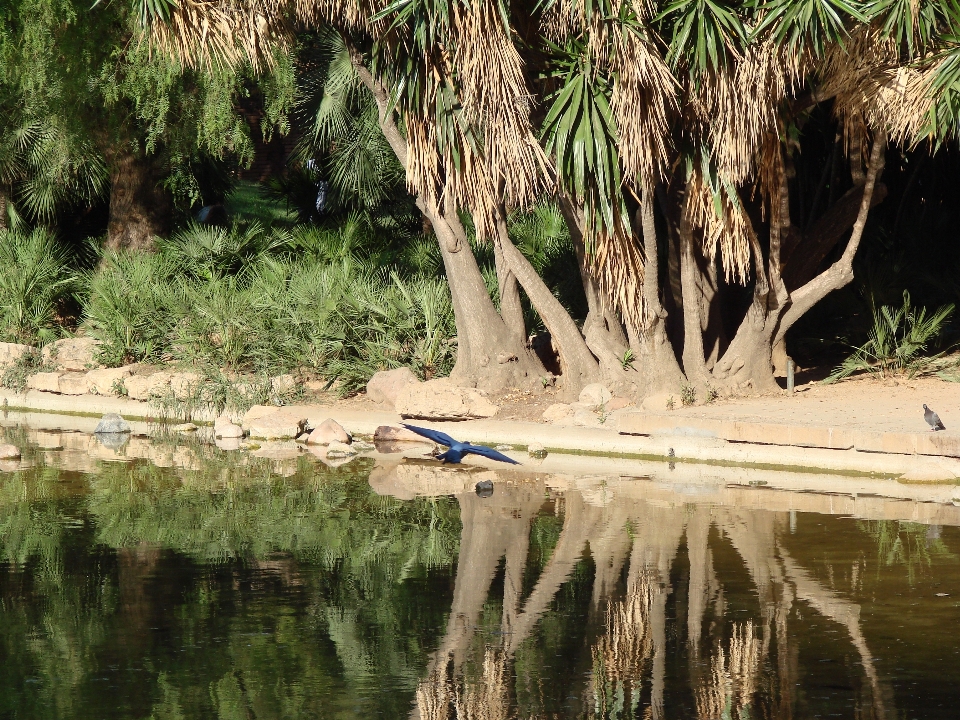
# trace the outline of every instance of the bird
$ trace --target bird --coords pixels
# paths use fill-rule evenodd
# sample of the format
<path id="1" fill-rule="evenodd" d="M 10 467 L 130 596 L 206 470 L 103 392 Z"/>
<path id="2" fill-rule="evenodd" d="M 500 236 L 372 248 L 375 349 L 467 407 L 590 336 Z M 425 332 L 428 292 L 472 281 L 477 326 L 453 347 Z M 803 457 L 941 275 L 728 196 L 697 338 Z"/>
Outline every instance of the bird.
<path id="1" fill-rule="evenodd" d="M 466 454 L 477 454 L 495 460 L 511 464 L 521 464 L 507 456 L 491 448 L 457 441 L 448 435 L 442 432 L 426 428 L 403 424 L 404 427 L 439 444 L 447 446 L 449 450 L 437 456 L 443 463 L 459 464 Z"/>
<path id="2" fill-rule="evenodd" d="M 936 412 L 931 409 L 925 404 L 923 404 L 924 414 L 924 419 L 931 427 L 931 431 L 937 431 L 946 429 Z"/>

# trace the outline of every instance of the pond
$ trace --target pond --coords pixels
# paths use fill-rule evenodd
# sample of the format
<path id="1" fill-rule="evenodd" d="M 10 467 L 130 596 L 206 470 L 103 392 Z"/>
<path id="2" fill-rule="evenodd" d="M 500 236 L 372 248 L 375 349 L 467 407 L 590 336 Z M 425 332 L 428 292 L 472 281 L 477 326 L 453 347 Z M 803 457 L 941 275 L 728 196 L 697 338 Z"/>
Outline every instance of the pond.
<path id="1" fill-rule="evenodd" d="M 939 718 L 956 715 L 960 676 L 960 507 L 923 505 L 927 523 L 907 521 L 904 503 L 810 493 L 786 493 L 755 486 L 697 485 L 628 477 L 459 469 L 380 456 L 330 468 L 305 454 L 280 462 L 179 440 L 156 441 L 153 460 L 91 453 L 89 436 L 66 433 L 44 439 L 15 426 L 4 433 L 24 449 L 24 461 L 0 472 L 0 718 L 395 718 L 497 720 L 512 718 Z M 494 480 L 494 494 L 482 498 L 472 488 L 479 478 Z"/>

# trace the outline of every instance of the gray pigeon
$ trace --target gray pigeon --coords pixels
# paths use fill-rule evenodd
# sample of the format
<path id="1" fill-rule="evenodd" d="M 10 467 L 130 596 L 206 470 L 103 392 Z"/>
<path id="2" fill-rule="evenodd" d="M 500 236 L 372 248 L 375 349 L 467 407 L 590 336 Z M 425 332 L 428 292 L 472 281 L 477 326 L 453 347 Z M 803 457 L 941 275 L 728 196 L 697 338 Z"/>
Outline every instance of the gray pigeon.
<path id="1" fill-rule="evenodd" d="M 927 424 L 931 426 L 931 431 L 937 431 L 946 429 L 936 412 L 931 409 L 925 404 L 923 404 L 924 414 L 924 419 Z"/>

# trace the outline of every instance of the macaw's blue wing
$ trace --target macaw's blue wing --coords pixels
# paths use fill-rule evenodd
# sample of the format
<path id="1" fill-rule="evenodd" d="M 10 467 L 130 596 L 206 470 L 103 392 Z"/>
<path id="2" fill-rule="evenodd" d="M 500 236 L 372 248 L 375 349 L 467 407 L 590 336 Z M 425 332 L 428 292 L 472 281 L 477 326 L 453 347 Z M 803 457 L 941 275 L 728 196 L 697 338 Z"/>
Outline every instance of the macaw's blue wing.
<path id="1" fill-rule="evenodd" d="M 458 443 L 448 435 L 442 432 L 426 428 L 403 424 L 404 427 L 416 433 L 437 443 L 450 447 Z"/>
<path id="2" fill-rule="evenodd" d="M 495 460 L 511 464 L 521 464 L 500 452 L 488 447 L 475 445 L 470 445 L 465 448 L 465 453 L 471 453 L 483 456 Z"/>

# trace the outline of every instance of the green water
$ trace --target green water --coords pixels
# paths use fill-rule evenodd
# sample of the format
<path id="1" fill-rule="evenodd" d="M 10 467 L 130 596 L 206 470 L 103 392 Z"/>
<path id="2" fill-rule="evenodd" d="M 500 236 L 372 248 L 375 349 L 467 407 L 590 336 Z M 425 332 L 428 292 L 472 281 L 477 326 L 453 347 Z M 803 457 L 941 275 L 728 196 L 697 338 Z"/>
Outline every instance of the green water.
<path id="1" fill-rule="evenodd" d="M 497 720 L 509 718 L 940 718 L 960 715 L 960 530 L 956 527 L 737 507 L 719 488 L 676 486 L 641 480 L 494 475 L 494 496 L 482 499 L 470 490 L 477 475 L 465 470 L 358 460 L 334 470 L 306 456 L 279 463 L 191 444 L 163 449 L 191 468 L 159 468 L 145 460 L 75 463 L 76 451 L 39 450 L 16 428 L 6 434 L 24 449 L 24 463 L 0 472 L 0 718 L 399 718 Z"/>

